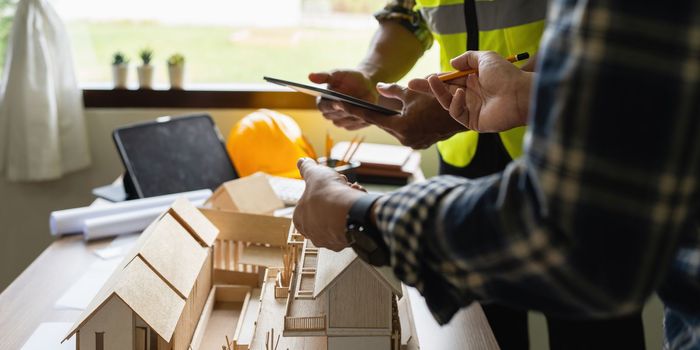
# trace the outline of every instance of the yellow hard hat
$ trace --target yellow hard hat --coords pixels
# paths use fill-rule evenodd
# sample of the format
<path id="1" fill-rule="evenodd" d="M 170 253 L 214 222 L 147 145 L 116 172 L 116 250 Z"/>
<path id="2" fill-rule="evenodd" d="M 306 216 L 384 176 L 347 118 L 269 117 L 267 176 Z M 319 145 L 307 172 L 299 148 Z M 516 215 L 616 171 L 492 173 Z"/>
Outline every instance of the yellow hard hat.
<path id="1" fill-rule="evenodd" d="M 273 175 L 295 178 L 301 178 L 296 165 L 298 159 L 302 157 L 316 158 L 314 150 L 303 135 L 299 126 L 291 117 L 271 110 L 260 109 L 244 117 L 232 128 L 227 139 L 226 148 L 240 177 L 244 177 L 260 171 Z"/>

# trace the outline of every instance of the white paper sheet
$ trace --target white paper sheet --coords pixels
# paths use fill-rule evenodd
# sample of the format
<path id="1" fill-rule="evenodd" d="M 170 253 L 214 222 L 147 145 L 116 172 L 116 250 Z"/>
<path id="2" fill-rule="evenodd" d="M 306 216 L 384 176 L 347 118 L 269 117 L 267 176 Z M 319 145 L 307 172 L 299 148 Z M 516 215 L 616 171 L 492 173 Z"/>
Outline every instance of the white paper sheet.
<path id="1" fill-rule="evenodd" d="M 73 350 L 76 348 L 75 341 L 75 335 L 61 344 L 61 342 L 70 329 L 73 323 L 71 322 L 44 322 L 39 325 L 25 343 L 21 349 L 24 350 Z"/>
<path id="2" fill-rule="evenodd" d="M 113 259 L 105 260 L 99 260 L 90 265 L 86 272 L 56 301 L 55 308 L 60 309 L 75 309 L 82 310 L 86 309 L 89 304 L 112 274 L 115 271 L 122 259 L 118 257 Z"/>
<path id="3" fill-rule="evenodd" d="M 132 234 L 128 234 L 119 236 L 112 241 L 109 246 L 101 249 L 96 249 L 94 252 L 97 256 L 105 260 L 110 259 L 117 257 L 121 257 L 125 255 L 131 250 L 138 240 L 140 236 L 140 233 L 136 233 Z"/>
<path id="4" fill-rule="evenodd" d="M 108 206 L 93 206 L 76 208 L 57 211 L 52 212 L 50 216 L 50 229 L 52 235 L 57 235 L 82 232 L 85 220 L 105 216 L 144 210 L 156 207 L 167 207 L 179 197 L 183 196 L 191 201 L 206 199 L 210 197 L 212 193 L 210 189 L 201 190 L 167 195 L 127 201 L 115 203 Z"/>

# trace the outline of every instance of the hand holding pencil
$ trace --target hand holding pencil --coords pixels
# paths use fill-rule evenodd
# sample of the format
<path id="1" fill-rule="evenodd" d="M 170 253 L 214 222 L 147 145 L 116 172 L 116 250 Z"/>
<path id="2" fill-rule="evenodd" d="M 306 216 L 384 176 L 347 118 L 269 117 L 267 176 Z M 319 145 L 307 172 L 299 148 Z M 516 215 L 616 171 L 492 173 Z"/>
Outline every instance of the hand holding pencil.
<path id="1" fill-rule="evenodd" d="M 525 72 L 519 69 L 510 62 L 525 55 L 517 55 L 508 60 L 493 52 L 469 51 L 451 60 L 451 64 L 458 72 L 439 75 L 432 75 L 425 79 L 415 79 L 409 82 L 410 89 L 424 93 L 434 95 L 444 109 L 448 111 L 453 118 L 469 129 L 481 132 L 498 132 L 503 131 L 526 124 L 529 106 L 530 88 L 533 73 Z"/>

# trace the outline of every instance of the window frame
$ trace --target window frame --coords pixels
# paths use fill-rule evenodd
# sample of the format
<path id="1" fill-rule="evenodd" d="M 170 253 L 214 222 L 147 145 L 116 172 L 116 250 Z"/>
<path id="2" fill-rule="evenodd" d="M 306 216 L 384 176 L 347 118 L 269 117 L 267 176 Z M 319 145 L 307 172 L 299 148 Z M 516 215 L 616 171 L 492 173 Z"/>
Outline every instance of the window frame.
<path id="1" fill-rule="evenodd" d="M 235 109 L 258 108 L 262 107 L 274 109 L 316 109 L 316 101 L 314 97 L 296 92 L 265 88 L 255 89 L 244 88 L 221 90 L 208 88 L 184 90 L 164 90 L 160 89 L 150 90 L 137 90 L 94 88 L 83 88 L 83 99 L 85 108 L 208 108 Z"/>

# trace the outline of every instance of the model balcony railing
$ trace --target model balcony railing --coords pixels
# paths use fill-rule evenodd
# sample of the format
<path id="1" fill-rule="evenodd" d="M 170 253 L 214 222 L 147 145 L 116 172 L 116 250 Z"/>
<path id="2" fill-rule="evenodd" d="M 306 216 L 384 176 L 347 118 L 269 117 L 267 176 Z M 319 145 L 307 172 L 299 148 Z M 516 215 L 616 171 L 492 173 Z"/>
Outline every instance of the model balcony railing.
<path id="1" fill-rule="evenodd" d="M 326 318 L 325 314 L 321 316 L 297 317 L 285 317 L 285 330 L 296 331 L 323 331 L 325 328 Z"/>

